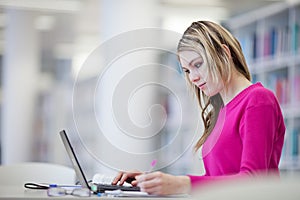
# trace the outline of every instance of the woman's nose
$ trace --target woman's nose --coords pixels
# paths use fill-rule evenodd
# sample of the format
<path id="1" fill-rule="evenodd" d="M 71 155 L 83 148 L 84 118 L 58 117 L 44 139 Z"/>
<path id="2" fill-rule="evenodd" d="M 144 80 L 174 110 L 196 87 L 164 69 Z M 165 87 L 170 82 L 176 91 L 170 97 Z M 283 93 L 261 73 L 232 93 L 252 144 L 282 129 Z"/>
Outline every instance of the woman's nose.
<path id="1" fill-rule="evenodd" d="M 192 71 L 190 74 L 190 79 L 192 83 L 195 83 L 199 81 L 200 80 L 200 76 L 198 72 Z"/>

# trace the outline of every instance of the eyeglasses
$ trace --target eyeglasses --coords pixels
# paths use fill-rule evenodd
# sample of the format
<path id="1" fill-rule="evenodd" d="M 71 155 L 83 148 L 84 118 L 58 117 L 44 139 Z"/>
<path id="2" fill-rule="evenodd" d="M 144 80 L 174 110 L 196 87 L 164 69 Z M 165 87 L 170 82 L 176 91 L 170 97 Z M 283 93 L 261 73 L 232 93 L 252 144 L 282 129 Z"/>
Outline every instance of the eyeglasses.
<path id="1" fill-rule="evenodd" d="M 50 187 L 47 191 L 47 195 L 50 196 L 60 196 L 71 195 L 81 197 L 90 197 L 91 195 L 91 191 L 87 188 L 77 188 L 72 190 L 68 190 L 64 188 L 60 187 Z"/>

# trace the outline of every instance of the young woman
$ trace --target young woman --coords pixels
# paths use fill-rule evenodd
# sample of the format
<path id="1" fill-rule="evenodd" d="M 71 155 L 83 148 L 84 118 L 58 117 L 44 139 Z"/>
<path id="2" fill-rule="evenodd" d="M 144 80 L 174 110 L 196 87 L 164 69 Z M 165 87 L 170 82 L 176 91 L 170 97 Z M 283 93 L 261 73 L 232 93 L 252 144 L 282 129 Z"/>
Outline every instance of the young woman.
<path id="1" fill-rule="evenodd" d="M 175 176 L 159 172 L 144 174 L 140 172 L 120 172 L 112 182 L 116 185 L 119 180 L 122 185 L 126 180 L 137 186 L 143 191 L 153 194 L 161 195 L 189 193 L 194 186 L 222 180 L 228 180 L 240 177 L 271 173 L 279 174 L 278 166 L 284 139 L 285 127 L 280 107 L 274 94 L 259 83 L 252 84 L 250 74 L 240 45 L 236 38 L 223 27 L 215 23 L 207 21 L 193 22 L 184 33 L 178 45 L 178 57 L 187 80 L 195 92 L 202 111 L 201 115 L 204 123 L 204 132 L 194 148 L 197 152 L 200 148 L 206 172 L 204 176 Z"/>

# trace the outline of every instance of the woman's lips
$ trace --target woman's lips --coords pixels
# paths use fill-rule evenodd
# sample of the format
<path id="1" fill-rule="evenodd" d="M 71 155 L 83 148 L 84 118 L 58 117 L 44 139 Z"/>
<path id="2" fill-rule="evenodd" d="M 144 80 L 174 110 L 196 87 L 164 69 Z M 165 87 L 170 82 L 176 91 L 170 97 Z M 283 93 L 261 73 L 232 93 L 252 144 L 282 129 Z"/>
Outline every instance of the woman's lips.
<path id="1" fill-rule="evenodd" d="M 207 83 L 201 83 L 203 84 L 199 84 L 198 87 L 201 89 L 203 89 L 206 84 Z"/>

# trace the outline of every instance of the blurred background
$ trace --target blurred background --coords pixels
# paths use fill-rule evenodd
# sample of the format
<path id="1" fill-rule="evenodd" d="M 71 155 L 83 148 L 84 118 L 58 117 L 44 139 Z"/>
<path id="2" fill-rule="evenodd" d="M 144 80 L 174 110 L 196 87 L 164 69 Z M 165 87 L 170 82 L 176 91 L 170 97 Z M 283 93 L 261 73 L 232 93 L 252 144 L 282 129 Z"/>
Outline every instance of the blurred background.
<path id="1" fill-rule="evenodd" d="M 202 129 L 194 102 L 188 92 L 176 60 L 176 54 L 166 52 L 176 52 L 176 40 L 193 21 L 210 20 L 222 24 L 232 31 L 240 40 L 253 76 L 253 82 L 260 81 L 275 92 L 282 106 L 287 124 L 287 135 L 281 169 L 288 173 L 299 170 L 300 131 L 300 94 L 299 90 L 300 64 L 299 38 L 300 10 L 299 0 L 144 0 L 0 0 L 0 128 L 0 164 L 9 164 L 30 161 L 47 162 L 71 165 L 57 133 L 63 129 L 67 130 L 84 169 L 90 178 L 96 172 L 114 173 L 121 169 L 147 169 L 152 159 L 157 158 L 159 162 L 157 169 L 176 174 L 195 173 L 199 174 L 203 173 L 202 163 L 192 151 L 193 144 L 200 135 Z M 110 92 L 122 75 L 114 76 L 121 69 L 131 69 L 132 63 L 139 66 L 152 62 L 170 66 L 170 70 L 163 71 L 154 67 L 138 76 L 158 82 L 165 81 L 169 88 L 177 87 L 175 98 L 172 90 L 165 90 L 160 87 L 146 89 L 135 97 L 135 103 L 129 102 L 128 107 L 134 112 L 130 116 L 140 124 L 154 123 L 145 133 L 147 137 L 162 124 L 155 137 L 146 141 L 139 136 L 133 141 L 132 137 L 124 139 L 114 123 L 111 110 L 107 109 L 111 102 L 105 97 L 114 96 Z M 171 31 L 172 40 L 158 35 L 145 34 L 143 40 L 156 40 L 164 45 L 170 51 L 158 51 L 133 55 L 128 59 L 115 61 L 105 81 L 99 83 L 99 71 L 90 70 L 86 73 L 80 73 L 90 55 L 101 47 L 100 55 L 96 54 L 95 66 L 104 68 L 111 60 L 104 61 L 112 53 L 105 51 L 105 45 L 122 34 L 132 39 L 139 39 L 126 34 L 127 31 L 137 30 L 143 28 L 155 28 Z M 112 146 L 119 146 L 121 151 L 131 152 L 131 156 L 123 156 L 106 146 L 108 142 L 98 135 L 99 129 L 96 123 L 90 123 L 95 116 L 107 127 L 104 136 L 113 138 Z M 112 44 L 112 52 L 127 44 L 123 38 L 123 43 Z M 144 116 L 153 105 L 159 105 L 157 110 L 148 116 Z M 136 152 L 151 152 L 149 160 Z M 93 105 L 92 96 L 95 92 L 99 105 Z M 178 121 L 181 129 L 179 136 L 173 134 L 178 130 Z M 169 148 L 164 151 L 154 151 L 165 146 Z M 116 105 L 122 104 L 122 95 L 119 100 Z M 105 158 L 97 157 L 104 153 Z M 95 90 L 95 84 L 101 85 Z M 123 121 L 127 119 L 129 115 L 125 115 Z M 173 144 L 174 137 L 178 138 Z M 175 99 L 179 96 L 180 101 Z"/>

